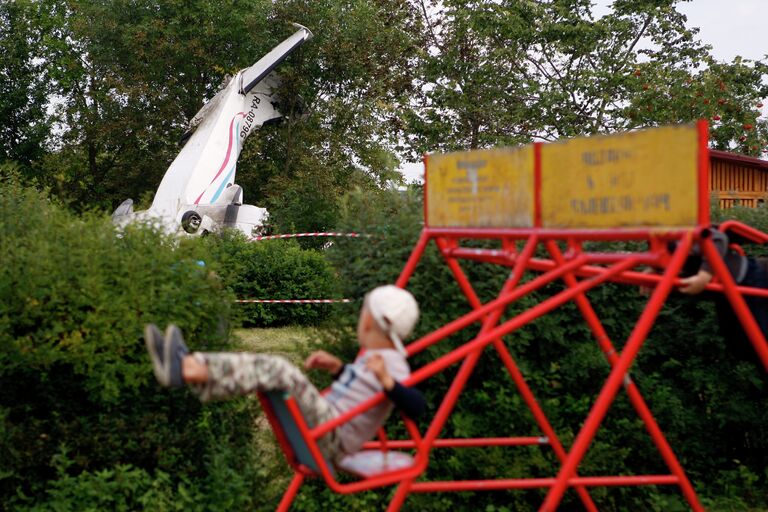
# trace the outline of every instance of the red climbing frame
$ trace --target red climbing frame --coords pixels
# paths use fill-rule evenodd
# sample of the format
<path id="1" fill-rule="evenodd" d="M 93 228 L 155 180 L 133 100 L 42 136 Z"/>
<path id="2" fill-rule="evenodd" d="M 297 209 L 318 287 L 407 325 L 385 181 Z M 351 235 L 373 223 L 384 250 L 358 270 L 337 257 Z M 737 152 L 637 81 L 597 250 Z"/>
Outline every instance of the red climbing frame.
<path id="1" fill-rule="evenodd" d="M 474 329 L 474 339 L 414 371 L 407 384 L 415 385 L 453 365 L 461 366 L 423 434 L 411 422 L 405 422 L 411 439 L 369 442 L 366 448 L 415 450 L 413 466 L 342 485 L 334 481 L 313 441 L 384 399 L 381 394 L 330 422 L 311 428 L 304 424 L 294 403 L 290 407 L 320 469 L 319 473 L 334 491 L 345 493 L 398 484 L 388 510 L 399 510 L 410 493 L 549 488 L 541 511 L 556 511 L 566 491 L 572 488 L 587 511 L 598 510 L 587 489 L 606 486 L 677 485 L 693 510 L 704 510 L 695 491 L 629 372 L 694 243 L 699 243 L 716 276 L 708 288 L 726 294 L 762 362 L 768 371 L 768 345 L 743 299 L 744 294 L 768 296 L 768 291 L 736 286 L 709 236 L 707 123 L 692 125 L 533 146 L 516 150 L 493 150 L 426 157 L 425 227 L 396 284 L 405 288 L 429 243 L 434 241 L 473 310 L 407 346 L 409 357 L 466 328 Z M 564 447 L 517 365 L 504 337 L 572 300 L 579 309 L 611 369 L 571 448 Z M 483 351 L 490 347 L 498 356 L 540 428 L 542 436 L 464 439 L 439 438 Z M 669 474 L 579 476 L 577 470 L 622 385 L 667 466 Z M 445 448 L 535 445 L 549 446 L 561 464 L 553 477 L 483 480 L 423 481 L 432 449 Z M 585 294 L 608 281 L 654 288 L 644 309 L 619 353 Z M 510 267 L 512 272 L 496 298 L 483 305 L 461 267 L 460 260 L 472 260 Z M 558 280 L 564 284 L 563 289 L 520 314 L 500 322 L 507 305 Z M 589 248 L 602 241 L 644 241 L 647 248 L 637 252 L 601 252 Z M 319 474 L 295 463 L 296 475 L 279 508 L 286 511 L 306 476 Z M 768 235 L 734 222 L 720 226 L 762 243 Z M 497 240 L 498 247 L 491 249 L 461 246 L 470 239 Z M 643 266 L 657 268 L 660 274 L 641 272 Z M 526 271 L 537 273 L 531 280 L 520 281 Z M 670 242 L 676 242 L 676 249 L 669 253 Z M 513 189 L 498 185 L 511 181 Z M 283 435 L 281 445 L 290 452 Z"/>

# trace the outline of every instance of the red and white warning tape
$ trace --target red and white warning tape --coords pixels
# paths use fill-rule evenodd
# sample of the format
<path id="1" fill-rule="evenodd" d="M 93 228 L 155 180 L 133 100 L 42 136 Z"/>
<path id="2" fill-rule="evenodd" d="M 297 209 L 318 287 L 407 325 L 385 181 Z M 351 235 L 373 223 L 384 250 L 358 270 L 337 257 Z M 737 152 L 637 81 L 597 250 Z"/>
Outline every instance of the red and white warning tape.
<path id="1" fill-rule="evenodd" d="M 241 299 L 239 300 L 235 300 L 236 303 L 303 303 L 301 304 L 310 303 L 349 303 L 353 301 L 350 299 Z"/>
<path id="2" fill-rule="evenodd" d="M 360 237 L 365 236 L 358 233 L 323 232 L 313 232 L 311 233 L 298 233 L 288 234 L 270 235 L 249 237 L 249 240 L 254 241 L 289 238 L 308 237 Z"/>

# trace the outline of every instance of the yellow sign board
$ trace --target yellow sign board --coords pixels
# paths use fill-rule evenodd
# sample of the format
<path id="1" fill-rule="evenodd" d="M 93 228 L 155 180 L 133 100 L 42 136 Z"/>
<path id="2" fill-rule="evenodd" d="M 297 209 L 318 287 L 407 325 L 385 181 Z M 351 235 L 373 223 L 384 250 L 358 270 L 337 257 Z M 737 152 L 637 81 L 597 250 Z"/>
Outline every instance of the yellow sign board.
<path id="1" fill-rule="evenodd" d="M 542 226 L 546 228 L 602 228 L 636 226 L 693 226 L 697 224 L 698 199 L 697 159 L 698 153 L 698 132 L 695 125 L 684 125 L 611 135 L 572 139 L 543 145 L 541 153 L 541 206 Z"/>
<path id="2" fill-rule="evenodd" d="M 429 227 L 532 227 L 534 216 L 534 160 L 533 145 L 517 148 L 504 148 L 429 155 L 426 164 L 427 201 L 426 222 Z"/>

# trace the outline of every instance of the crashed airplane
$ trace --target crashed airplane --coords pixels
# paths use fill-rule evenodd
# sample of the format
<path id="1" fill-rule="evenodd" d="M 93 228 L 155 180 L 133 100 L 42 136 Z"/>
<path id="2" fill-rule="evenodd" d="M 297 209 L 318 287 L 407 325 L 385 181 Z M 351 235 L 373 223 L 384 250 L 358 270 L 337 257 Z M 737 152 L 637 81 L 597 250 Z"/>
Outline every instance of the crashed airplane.
<path id="1" fill-rule="evenodd" d="M 156 222 L 166 231 L 173 233 L 185 233 L 196 236 L 226 228 L 236 228 L 249 236 L 265 222 L 267 214 L 265 209 L 243 203 L 243 190 L 235 181 L 237 161 L 245 140 L 249 134 L 267 122 L 283 116 L 274 106 L 277 102 L 274 93 L 280 78 L 272 71 L 293 51 L 312 37 L 312 32 L 300 25 L 294 25 L 299 29 L 250 67 L 237 73 L 191 120 L 183 147 L 166 172 L 157 190 L 151 208 L 134 213 L 132 199 L 125 200 L 113 213 L 112 218 L 116 225 L 123 226 L 133 221 Z"/>

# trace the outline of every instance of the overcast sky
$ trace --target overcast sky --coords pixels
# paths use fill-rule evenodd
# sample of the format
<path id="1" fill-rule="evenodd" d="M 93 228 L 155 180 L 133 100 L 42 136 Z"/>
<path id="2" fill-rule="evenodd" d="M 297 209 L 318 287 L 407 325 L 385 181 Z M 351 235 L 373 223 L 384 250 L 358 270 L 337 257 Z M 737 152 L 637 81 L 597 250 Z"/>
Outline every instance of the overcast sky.
<path id="1" fill-rule="evenodd" d="M 702 41 L 711 45 L 713 54 L 717 59 L 730 61 L 738 55 L 754 60 L 765 58 L 768 53 L 768 35 L 766 28 L 768 21 L 768 0 L 693 0 L 679 5 L 679 10 L 688 16 L 688 26 L 700 28 L 699 36 Z"/>
<path id="2" fill-rule="evenodd" d="M 698 27 L 700 31 L 698 36 L 701 41 L 712 46 L 712 53 L 716 59 L 730 62 L 737 56 L 753 60 L 765 59 L 768 54 L 768 0 L 692 0 L 678 4 L 678 10 L 688 17 L 688 27 Z M 418 179 L 420 182 L 423 175 L 423 167 L 421 163 L 411 163 L 403 165 L 403 171 L 407 181 Z M 595 15 L 599 16 L 609 11 L 612 0 L 595 0 Z M 768 114 L 768 105 L 764 109 L 764 114 Z"/>

